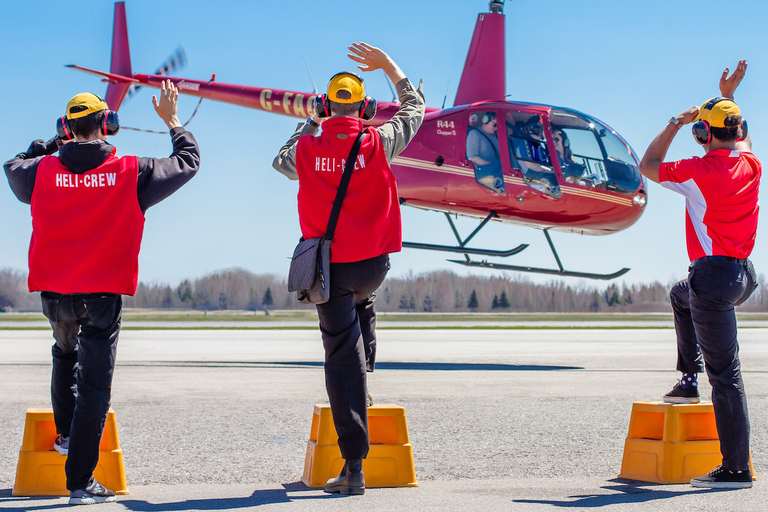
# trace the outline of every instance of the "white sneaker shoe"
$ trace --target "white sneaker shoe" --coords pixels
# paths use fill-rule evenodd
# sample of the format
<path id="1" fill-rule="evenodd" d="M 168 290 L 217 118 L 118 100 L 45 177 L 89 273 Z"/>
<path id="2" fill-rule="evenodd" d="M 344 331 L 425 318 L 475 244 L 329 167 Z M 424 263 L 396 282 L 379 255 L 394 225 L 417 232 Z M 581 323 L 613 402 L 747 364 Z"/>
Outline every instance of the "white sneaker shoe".
<path id="1" fill-rule="evenodd" d="M 99 503 L 113 502 L 116 501 L 116 496 L 115 492 L 105 488 L 99 482 L 92 478 L 86 489 L 80 489 L 70 492 L 69 505 L 87 505 Z"/>
<path id="2" fill-rule="evenodd" d="M 69 437 L 65 437 L 61 435 L 58 435 L 54 443 L 53 448 L 55 450 L 62 455 L 68 455 Z"/>

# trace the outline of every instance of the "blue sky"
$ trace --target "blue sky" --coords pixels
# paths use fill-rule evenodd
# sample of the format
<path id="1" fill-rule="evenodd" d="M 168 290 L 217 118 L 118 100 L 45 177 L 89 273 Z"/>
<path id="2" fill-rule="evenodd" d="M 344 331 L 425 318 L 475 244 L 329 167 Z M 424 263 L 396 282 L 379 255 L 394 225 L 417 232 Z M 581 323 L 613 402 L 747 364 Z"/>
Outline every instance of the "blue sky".
<path id="1" fill-rule="evenodd" d="M 507 91 L 511 99 L 571 107 L 594 116 L 614 127 L 640 155 L 672 116 L 717 94 L 720 72 L 745 57 L 750 67 L 735 97 L 749 123 L 756 156 L 768 159 L 766 132 L 768 68 L 764 23 L 768 16 L 768 2 L 753 0 L 733 2 L 725 12 L 721 1 L 508 0 L 506 6 Z M 414 82 L 423 77 L 428 107 L 452 104 L 478 12 L 487 12 L 487 1 L 473 0 L 359 2 L 321 1 L 270 2 L 189 0 L 182 2 L 126 0 L 133 72 L 151 73 L 180 43 L 185 47 L 189 64 L 175 75 L 206 80 L 214 72 L 219 82 L 311 92 L 312 88 L 304 58 L 321 90 L 331 74 L 354 66 L 346 57 L 348 44 L 362 40 L 386 50 Z M 287 274 L 288 259 L 299 236 L 295 199 L 297 185 L 271 169 L 272 157 L 296 127 L 294 119 L 205 100 L 188 128 L 200 142 L 203 164 L 198 176 L 172 197 L 149 210 L 140 263 L 140 280 L 173 284 L 224 268 L 241 267 L 257 273 Z M 105 70 L 109 68 L 113 2 L 106 0 L 37 1 L 5 0 L 2 5 L 5 24 L 0 36 L 4 124 L 0 125 L 2 160 L 26 149 L 31 139 L 50 138 L 69 98 L 84 90 L 104 95 L 106 86 L 98 78 L 63 67 L 72 63 Z M 552 232 L 552 238 L 567 269 L 608 273 L 625 266 L 632 268 L 618 283 L 666 282 L 684 277 L 688 263 L 684 240 L 684 200 L 651 182 L 646 213 L 635 225 L 617 234 L 598 237 Z M 31 224 L 28 206 L 18 202 L 6 185 L 0 185 L 0 268 L 25 269 Z M 543 235 L 536 230 L 494 223 L 473 239 L 473 245 L 501 249 L 528 242 L 532 246 L 507 262 L 520 265 L 556 266 Z M 403 208 L 404 239 L 448 244 L 454 238 L 442 214 Z M 168 136 L 123 131 L 111 140 L 121 154 L 166 157 L 171 149 Z M 447 268 L 464 275 L 468 270 L 446 262 L 446 254 L 407 250 L 393 256 L 393 276 Z M 152 90 L 146 88 L 120 108 L 122 126 L 165 129 L 151 107 Z M 668 160 L 703 154 L 685 127 L 673 142 Z M 753 256 L 758 273 L 768 270 L 765 210 Z M 365 75 L 369 94 L 384 101 L 392 98 L 383 72 Z M 182 97 L 179 117 L 186 122 L 198 100 Z M 476 220 L 459 219 L 458 228 L 465 236 L 475 227 Z M 577 286 L 585 282 L 569 277 L 564 282 Z M 552 277 L 529 277 L 535 281 L 550 281 Z"/>

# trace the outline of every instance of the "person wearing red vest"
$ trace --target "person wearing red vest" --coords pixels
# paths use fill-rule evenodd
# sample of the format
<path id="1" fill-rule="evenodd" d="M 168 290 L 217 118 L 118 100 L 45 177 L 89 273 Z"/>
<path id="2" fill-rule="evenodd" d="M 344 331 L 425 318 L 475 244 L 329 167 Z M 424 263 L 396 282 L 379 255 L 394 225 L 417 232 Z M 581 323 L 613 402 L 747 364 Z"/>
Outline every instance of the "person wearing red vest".
<path id="1" fill-rule="evenodd" d="M 389 164 L 413 139 L 424 117 L 425 107 L 421 86 L 416 90 L 394 61 L 382 50 L 364 43 L 353 43 L 349 56 L 362 71 L 384 70 L 397 89 L 401 105 L 392 118 L 378 127 L 364 127 L 361 117 L 371 118 L 375 100 L 366 97 L 363 80 L 354 73 L 342 72 L 331 78 L 323 104 L 325 121 L 316 113 L 297 129 L 275 158 L 273 166 L 288 177 L 299 181 L 298 208 L 302 236 L 306 239 L 324 236 L 346 159 L 355 140 L 362 130 L 365 134 L 341 209 L 331 249 L 330 282 L 330 301 L 316 306 L 326 355 L 325 365 L 326 385 L 344 464 L 340 477 L 328 481 L 324 491 L 346 494 L 364 494 L 362 463 L 369 450 L 367 412 L 366 404 L 372 402 L 367 392 L 366 373 L 374 370 L 376 344 L 375 331 L 374 291 L 381 285 L 390 267 L 388 254 L 402 249 L 401 221 L 396 182 Z M 321 121 L 323 131 L 316 136 Z"/>
<path id="2" fill-rule="evenodd" d="M 686 238 L 690 264 L 688 278 L 675 284 L 670 293 L 674 316 L 678 350 L 677 368 L 683 377 L 663 399 L 667 403 L 699 403 L 697 373 L 706 370 L 712 389 L 712 399 L 723 462 L 708 474 L 691 480 L 692 486 L 709 488 L 747 488 L 752 486 L 749 446 L 750 426 L 738 352 L 737 327 L 734 307 L 746 301 L 757 286 L 755 271 L 749 258 L 754 245 L 758 221 L 758 198 L 762 164 L 752 152 L 746 123 L 732 97 L 745 74 L 747 63 L 743 59 L 730 77 L 727 67 L 720 79 L 721 95 L 671 118 L 664 130 L 651 142 L 640 164 L 640 171 L 650 179 L 686 197 Z M 704 157 L 663 163 L 666 152 L 681 126 L 692 122 L 694 138 L 706 151 Z"/>
<path id="3" fill-rule="evenodd" d="M 146 210 L 169 196 L 192 178 L 199 168 L 199 149 L 192 134 L 183 130 L 177 116 L 178 91 L 169 80 L 162 84 L 160 100 L 153 96 L 154 109 L 169 128 L 173 144 L 173 155 L 164 159 L 116 156 L 116 149 L 105 140 L 119 130 L 117 116 L 102 99 L 91 93 L 79 93 L 68 102 L 65 118 L 60 119 L 60 131 L 70 142 L 58 138 L 33 141 L 28 150 L 5 163 L 4 168 L 12 190 L 19 200 L 31 206 L 33 228 L 29 252 L 29 290 L 41 292 L 43 312 L 50 322 L 53 332 L 52 406 L 58 436 L 53 448 L 67 456 L 65 470 L 71 505 L 115 501 L 115 494 L 92 477 L 99 458 L 99 446 L 111 398 L 111 388 L 121 316 L 121 294 L 134 295 L 138 279 L 138 260 Z"/>

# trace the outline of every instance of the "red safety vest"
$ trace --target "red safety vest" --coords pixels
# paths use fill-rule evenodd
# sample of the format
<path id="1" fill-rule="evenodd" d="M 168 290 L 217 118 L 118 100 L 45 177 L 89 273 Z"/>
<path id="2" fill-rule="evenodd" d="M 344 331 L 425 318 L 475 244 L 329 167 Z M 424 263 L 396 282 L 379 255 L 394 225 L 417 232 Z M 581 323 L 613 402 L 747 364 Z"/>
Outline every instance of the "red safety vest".
<path id="1" fill-rule="evenodd" d="M 80 174 L 71 173 L 56 156 L 46 156 L 39 162 L 31 203 L 32 224 L 33 229 L 29 253 L 29 274 L 28 283 L 30 291 L 50 291 L 64 294 L 83 293 L 109 293 L 134 295 L 138 280 L 138 258 L 145 220 L 137 198 L 138 160 L 135 156 L 115 157 L 115 150 L 99 167 Z"/>
<path id="2" fill-rule="evenodd" d="M 360 149 L 339 217 L 331 250 L 331 262 L 354 262 L 402 250 L 401 218 L 395 177 L 386 158 L 380 136 L 375 128 L 369 127 Z M 305 239 L 321 237 L 325 234 L 329 217 L 346 161 L 354 142 L 362 127 L 362 122 L 358 119 L 344 116 L 331 118 L 323 122 L 320 136 L 304 135 L 297 141 L 296 166 L 299 179 L 298 208 L 301 231 Z"/>

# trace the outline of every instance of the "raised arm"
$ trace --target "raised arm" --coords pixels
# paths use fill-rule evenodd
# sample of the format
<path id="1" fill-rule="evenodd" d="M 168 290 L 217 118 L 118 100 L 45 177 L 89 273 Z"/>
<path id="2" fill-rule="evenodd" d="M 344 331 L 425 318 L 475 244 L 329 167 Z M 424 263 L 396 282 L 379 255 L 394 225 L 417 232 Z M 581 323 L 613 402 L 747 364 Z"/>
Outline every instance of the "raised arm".
<path id="1" fill-rule="evenodd" d="M 169 128 L 173 146 L 172 154 L 167 158 L 139 158 L 139 171 L 137 192 L 140 208 L 144 211 L 168 197 L 194 177 L 200 166 L 200 153 L 198 145 L 193 135 L 182 127 L 177 115 L 178 90 L 169 79 L 162 83 L 160 101 L 153 95 L 152 102 L 156 112 Z"/>
<path id="2" fill-rule="evenodd" d="M 406 148 L 417 132 L 422 123 L 425 112 L 425 103 L 421 82 L 416 90 L 398 65 L 382 50 L 360 41 L 349 47 L 349 58 L 360 64 L 358 68 L 364 72 L 382 69 L 393 83 L 397 91 L 401 105 L 397 113 L 389 120 L 377 129 L 381 137 L 387 159 L 390 161 Z"/>
<path id="3" fill-rule="evenodd" d="M 655 137 L 648 147 L 640 162 L 640 172 L 646 177 L 652 181 L 659 183 L 659 168 L 664 159 L 672 141 L 681 127 L 694 121 L 698 115 L 699 107 L 695 106 L 672 118 L 661 132 L 660 134 Z"/>
<path id="4" fill-rule="evenodd" d="M 725 68 L 721 76 L 719 83 L 719 87 L 722 97 L 734 99 L 734 94 L 736 89 L 741 82 L 745 75 L 748 63 L 743 59 L 738 62 L 736 69 L 729 77 L 729 68 Z M 751 152 L 751 139 L 748 133 L 746 139 L 742 141 L 737 141 L 735 146 L 737 150 Z"/>

